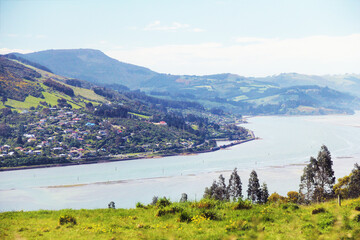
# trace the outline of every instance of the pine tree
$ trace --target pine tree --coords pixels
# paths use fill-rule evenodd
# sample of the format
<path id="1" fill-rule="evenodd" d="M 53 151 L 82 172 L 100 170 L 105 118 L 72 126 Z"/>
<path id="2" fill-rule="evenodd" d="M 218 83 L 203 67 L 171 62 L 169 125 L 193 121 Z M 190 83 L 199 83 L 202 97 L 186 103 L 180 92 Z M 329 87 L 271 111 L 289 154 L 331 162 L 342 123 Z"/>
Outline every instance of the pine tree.
<path id="1" fill-rule="evenodd" d="M 261 190 L 261 195 L 260 202 L 264 204 L 267 203 L 269 196 L 268 187 L 267 189 L 267 184 L 264 182 L 261 187 L 260 192 Z"/>
<path id="2" fill-rule="evenodd" d="M 315 193 L 316 196 L 318 201 L 322 201 L 328 198 L 333 196 L 333 186 L 335 182 L 335 178 L 333 169 L 332 168 L 333 163 L 331 157 L 331 155 L 329 151 L 325 145 L 324 144 L 318 154 L 317 161 L 317 169 L 315 177 L 316 188 Z"/>
<path id="3" fill-rule="evenodd" d="M 353 170 L 352 171 L 350 178 L 349 189 L 349 197 L 354 198 L 356 198 L 360 196 L 360 166 L 356 163 Z"/>
<path id="4" fill-rule="evenodd" d="M 227 187 L 228 198 L 234 200 L 234 201 L 239 198 L 242 198 L 242 183 L 240 177 L 237 172 L 237 168 L 235 168 L 232 173 L 229 180 L 229 183 Z"/>
<path id="5" fill-rule="evenodd" d="M 225 182 L 225 179 L 222 174 L 219 177 L 217 184 L 217 186 L 214 192 L 213 197 L 214 199 L 219 200 L 223 200 L 227 199 L 227 190 Z"/>
<path id="6" fill-rule="evenodd" d="M 311 157 L 310 159 L 310 163 L 305 167 L 303 171 L 303 175 L 301 177 L 300 189 L 299 192 L 304 202 L 311 202 L 313 199 L 314 192 L 315 186 L 315 174 L 317 170 L 317 161 L 315 158 Z"/>
<path id="7" fill-rule="evenodd" d="M 247 195 L 248 193 L 248 198 L 254 202 L 259 202 L 261 198 L 261 194 L 259 180 L 257 174 L 255 170 L 253 170 L 250 175 L 248 186 Z"/>

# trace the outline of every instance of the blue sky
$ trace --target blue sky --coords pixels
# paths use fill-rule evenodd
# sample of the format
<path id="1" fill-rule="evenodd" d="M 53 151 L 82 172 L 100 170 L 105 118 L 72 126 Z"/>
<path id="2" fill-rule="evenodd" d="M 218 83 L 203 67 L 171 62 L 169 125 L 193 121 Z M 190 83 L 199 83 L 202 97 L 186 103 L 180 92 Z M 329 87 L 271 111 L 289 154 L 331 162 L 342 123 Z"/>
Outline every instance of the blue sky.
<path id="1" fill-rule="evenodd" d="M 94 0 L 55 0 L 51 1 L 39 0 L 0 0 L 0 53 L 15 51 L 28 52 L 52 49 L 91 48 L 98 49 L 118 60 L 148 67 L 156 71 L 177 74 L 206 74 L 230 72 L 248 76 L 262 76 L 276 74 L 283 72 L 296 72 L 308 74 L 327 74 L 360 73 L 360 0 L 260 0 L 234 1 L 230 0 L 184 1 L 144 1 L 130 0 L 126 1 Z"/>

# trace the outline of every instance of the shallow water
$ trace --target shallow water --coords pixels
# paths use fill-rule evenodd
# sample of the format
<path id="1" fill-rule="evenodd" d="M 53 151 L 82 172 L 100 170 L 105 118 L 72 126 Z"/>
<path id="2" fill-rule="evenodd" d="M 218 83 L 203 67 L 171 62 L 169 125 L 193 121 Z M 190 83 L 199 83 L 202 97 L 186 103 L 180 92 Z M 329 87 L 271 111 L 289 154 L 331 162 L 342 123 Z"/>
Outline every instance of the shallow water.
<path id="1" fill-rule="evenodd" d="M 260 180 L 267 183 L 270 191 L 285 194 L 291 190 L 297 190 L 304 163 L 312 156 L 316 156 L 322 144 L 326 144 L 333 156 L 335 175 L 339 177 L 349 174 L 355 162 L 360 162 L 360 112 L 355 115 L 283 117 L 278 116 L 250 118 L 244 126 L 254 131 L 261 139 L 214 152 L 188 156 L 177 156 L 153 159 L 146 159 L 118 162 L 51 168 L 12 171 L 0 173 L 0 211 L 73 208 L 105 208 L 110 201 L 115 201 L 116 207 L 133 208 L 138 201 L 149 203 L 154 195 L 169 197 L 174 200 L 178 200 L 183 192 L 188 193 L 190 199 L 197 199 L 201 198 L 204 188 L 210 185 L 215 178 L 222 172 L 227 179 L 232 169 L 237 167 L 243 183 L 243 194 L 245 194 L 249 172 L 254 168 L 258 173 Z"/>

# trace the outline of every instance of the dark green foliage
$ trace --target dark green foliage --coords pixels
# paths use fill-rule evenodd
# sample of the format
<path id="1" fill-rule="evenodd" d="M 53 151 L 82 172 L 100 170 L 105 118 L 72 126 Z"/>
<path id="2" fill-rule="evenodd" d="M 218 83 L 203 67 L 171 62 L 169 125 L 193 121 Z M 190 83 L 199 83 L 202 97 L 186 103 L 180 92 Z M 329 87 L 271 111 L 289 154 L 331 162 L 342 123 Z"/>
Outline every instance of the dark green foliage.
<path id="1" fill-rule="evenodd" d="M 325 209 L 321 207 L 322 208 L 317 208 L 312 210 L 312 213 L 313 215 L 326 212 L 326 210 Z"/>
<path id="2" fill-rule="evenodd" d="M 244 202 L 244 200 L 240 198 L 235 204 L 233 208 L 235 210 L 250 209 L 252 208 L 252 204 L 249 200 L 245 200 Z"/>
<path id="3" fill-rule="evenodd" d="M 354 198 L 356 198 L 360 196 L 360 166 L 356 163 L 353 170 L 352 169 L 352 173 L 350 177 L 349 190 L 349 197 Z"/>
<path id="4" fill-rule="evenodd" d="M 136 203 L 136 208 L 146 208 L 146 206 L 139 202 Z"/>
<path id="5" fill-rule="evenodd" d="M 237 168 L 235 168 L 230 176 L 229 183 L 227 187 L 227 192 L 230 199 L 235 200 L 241 198 L 242 198 L 242 183 L 240 177 L 237 172 Z"/>
<path id="6" fill-rule="evenodd" d="M 269 196 L 267 185 L 265 182 L 264 182 L 261 187 L 260 192 L 261 190 L 261 197 L 259 202 L 264 204 L 267 203 Z"/>
<path id="7" fill-rule="evenodd" d="M 356 206 L 355 209 L 356 211 L 360 211 L 360 206 Z"/>
<path id="8" fill-rule="evenodd" d="M 200 212 L 202 216 L 210 220 L 218 220 L 220 219 L 218 215 L 215 210 L 211 209 L 206 209 L 202 208 Z"/>
<path id="9" fill-rule="evenodd" d="M 99 116 L 108 117 L 115 117 L 126 118 L 128 115 L 128 109 L 123 107 L 119 105 L 114 105 L 102 104 L 102 105 L 97 107 L 97 109 L 94 113 Z"/>
<path id="10" fill-rule="evenodd" d="M 222 173 L 219 177 L 218 181 L 216 181 L 214 180 L 212 185 L 210 188 L 206 188 L 204 194 L 204 198 L 209 198 L 217 200 L 226 200 L 228 199 L 228 195 L 227 188 L 226 186 L 224 176 L 223 178 Z"/>
<path id="11" fill-rule="evenodd" d="M 360 214 L 357 214 L 354 218 L 353 220 L 356 222 L 360 222 Z"/>
<path id="12" fill-rule="evenodd" d="M 11 136 L 12 131 L 13 131 L 11 127 L 8 125 L 4 123 L 0 123 L 0 137 L 7 137 Z"/>
<path id="13" fill-rule="evenodd" d="M 156 206 L 159 208 L 161 208 L 171 205 L 170 199 L 169 201 L 166 197 L 162 197 L 164 198 L 159 198 L 156 203 Z"/>
<path id="14" fill-rule="evenodd" d="M 183 210 L 182 208 L 175 206 L 169 206 L 165 207 L 158 209 L 155 215 L 156 216 L 158 217 L 163 216 L 167 214 L 176 214 L 174 213 L 182 212 Z"/>
<path id="15" fill-rule="evenodd" d="M 299 209 L 299 206 L 296 204 L 292 203 L 287 203 L 289 204 L 283 204 L 281 205 L 282 209 L 287 210 L 285 209 L 294 210 L 292 211 L 297 210 Z"/>
<path id="16" fill-rule="evenodd" d="M 311 157 L 310 162 L 304 169 L 303 175 L 301 177 L 300 192 L 303 197 L 303 202 L 319 201 L 323 201 L 330 198 L 334 196 L 333 187 L 335 181 L 334 172 L 332 168 L 333 163 L 331 159 L 331 155 L 329 151 L 324 144 L 319 152 L 317 159 Z"/>
<path id="17" fill-rule="evenodd" d="M 111 209 L 115 209 L 115 204 L 112 200 L 108 205 L 108 208 Z"/>
<path id="18" fill-rule="evenodd" d="M 179 216 L 179 221 L 182 222 L 187 222 L 187 223 L 191 222 L 191 220 L 192 216 L 186 211 L 182 211 Z"/>
<path id="19" fill-rule="evenodd" d="M 253 170 L 250 175 L 248 186 L 247 194 L 249 199 L 253 202 L 260 202 L 261 200 L 261 191 L 259 181 L 257 174 L 255 170 Z"/>
<path id="20" fill-rule="evenodd" d="M 48 79 L 44 81 L 44 85 L 51 87 L 56 90 L 62 92 L 71 97 L 75 96 L 73 89 L 69 87 L 65 86 L 65 85 L 53 80 L 49 79 Z"/>
<path id="21" fill-rule="evenodd" d="M 63 215 L 65 216 L 60 216 L 59 220 L 59 224 L 62 225 L 67 224 L 76 225 L 77 223 L 76 218 L 72 216 L 68 215 Z"/>

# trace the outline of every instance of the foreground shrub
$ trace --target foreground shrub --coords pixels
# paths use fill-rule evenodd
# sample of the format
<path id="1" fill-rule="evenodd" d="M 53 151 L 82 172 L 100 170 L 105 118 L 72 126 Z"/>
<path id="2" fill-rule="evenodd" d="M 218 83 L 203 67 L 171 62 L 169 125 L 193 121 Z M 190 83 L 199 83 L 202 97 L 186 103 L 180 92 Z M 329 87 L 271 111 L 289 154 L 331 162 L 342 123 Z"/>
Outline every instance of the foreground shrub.
<path id="1" fill-rule="evenodd" d="M 289 204 L 284 204 L 281 206 L 283 210 L 284 209 L 295 210 L 299 209 L 299 206 L 297 204 L 291 203 Z"/>
<path id="2" fill-rule="evenodd" d="M 356 206 L 355 209 L 356 211 L 360 211 L 360 206 Z"/>
<path id="3" fill-rule="evenodd" d="M 315 215 L 313 214 L 324 213 L 325 211 L 325 209 L 321 207 L 322 208 L 317 208 L 312 210 L 312 214 Z"/>
<path id="4" fill-rule="evenodd" d="M 144 208 L 145 210 L 146 206 L 139 202 L 136 203 L 136 208 Z"/>
<path id="5" fill-rule="evenodd" d="M 323 230 L 327 231 L 334 225 L 335 221 L 334 216 L 332 214 L 328 213 L 324 214 L 319 216 L 318 226 Z"/>
<path id="6" fill-rule="evenodd" d="M 178 221 L 183 222 L 187 222 L 187 223 L 191 222 L 192 217 L 188 212 L 184 211 L 182 213 L 181 211 Z"/>
<path id="7" fill-rule="evenodd" d="M 59 224 L 61 225 L 68 224 L 76 225 L 77 223 L 75 217 L 74 217 L 67 215 L 63 215 L 65 216 L 60 216 L 59 220 Z"/>
<path id="8" fill-rule="evenodd" d="M 355 216 L 353 220 L 356 222 L 360 222 L 360 214 L 359 214 Z"/>
<path id="9" fill-rule="evenodd" d="M 169 201 L 166 197 L 164 197 L 159 199 L 158 199 L 156 203 L 156 206 L 159 208 L 161 208 L 171 205 L 170 199 Z"/>
<path id="10" fill-rule="evenodd" d="M 209 198 L 205 198 L 203 199 L 202 199 L 198 202 L 193 203 L 192 206 L 193 208 L 206 209 L 214 208 L 216 206 L 217 202 L 216 200 L 208 199 Z"/>
<path id="11" fill-rule="evenodd" d="M 174 206 L 170 206 L 172 207 L 167 207 L 159 209 L 156 213 L 155 216 L 159 217 L 167 214 L 174 214 L 180 212 L 184 211 L 183 210 L 182 208 Z"/>
<path id="12" fill-rule="evenodd" d="M 252 208 L 252 204 L 251 201 L 247 200 L 243 201 L 245 200 L 239 199 L 238 202 L 236 202 L 235 206 L 232 208 L 235 210 L 247 209 L 251 209 Z"/>
<path id="13" fill-rule="evenodd" d="M 225 230 L 228 231 L 241 231 L 245 230 L 250 229 L 250 227 L 247 221 L 241 220 L 234 221 L 230 220 L 230 224 L 228 225 L 226 225 Z"/>
<path id="14" fill-rule="evenodd" d="M 219 218 L 215 210 L 203 209 L 201 211 L 201 215 L 207 219 L 210 220 L 218 220 Z"/>

